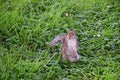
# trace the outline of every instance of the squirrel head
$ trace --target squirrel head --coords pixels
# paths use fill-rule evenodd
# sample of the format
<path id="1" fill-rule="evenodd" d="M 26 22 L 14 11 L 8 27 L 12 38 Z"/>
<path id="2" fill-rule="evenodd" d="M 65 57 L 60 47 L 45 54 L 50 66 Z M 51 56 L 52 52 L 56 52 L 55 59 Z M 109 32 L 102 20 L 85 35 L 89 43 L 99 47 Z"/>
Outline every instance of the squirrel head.
<path id="1" fill-rule="evenodd" d="M 75 30 L 69 30 L 67 33 L 69 39 L 73 39 L 75 35 Z"/>

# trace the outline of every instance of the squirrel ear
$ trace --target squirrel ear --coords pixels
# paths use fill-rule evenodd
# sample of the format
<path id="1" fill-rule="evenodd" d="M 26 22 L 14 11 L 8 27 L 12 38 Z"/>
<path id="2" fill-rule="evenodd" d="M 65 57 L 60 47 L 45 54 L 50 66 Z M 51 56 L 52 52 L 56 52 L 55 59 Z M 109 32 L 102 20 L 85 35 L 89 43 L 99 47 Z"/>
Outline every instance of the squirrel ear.
<path id="1" fill-rule="evenodd" d="M 69 31 L 71 30 L 67 30 L 67 33 L 71 32 Z"/>

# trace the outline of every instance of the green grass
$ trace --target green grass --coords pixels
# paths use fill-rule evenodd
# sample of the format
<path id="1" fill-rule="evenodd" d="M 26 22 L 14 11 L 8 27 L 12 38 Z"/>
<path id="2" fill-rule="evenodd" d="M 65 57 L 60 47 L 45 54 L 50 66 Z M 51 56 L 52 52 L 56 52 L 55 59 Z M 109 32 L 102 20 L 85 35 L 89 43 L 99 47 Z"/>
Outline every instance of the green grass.
<path id="1" fill-rule="evenodd" d="M 0 0 L 0 80 L 119 80 L 120 78 L 120 9 L 119 0 Z M 79 49 L 78 52 L 81 56 L 80 60 L 76 63 L 66 62 L 61 59 L 60 50 L 60 46 L 50 48 L 49 46 L 44 43 L 51 41 L 57 34 L 64 33 L 69 29 L 75 29 L 78 40 Z"/>

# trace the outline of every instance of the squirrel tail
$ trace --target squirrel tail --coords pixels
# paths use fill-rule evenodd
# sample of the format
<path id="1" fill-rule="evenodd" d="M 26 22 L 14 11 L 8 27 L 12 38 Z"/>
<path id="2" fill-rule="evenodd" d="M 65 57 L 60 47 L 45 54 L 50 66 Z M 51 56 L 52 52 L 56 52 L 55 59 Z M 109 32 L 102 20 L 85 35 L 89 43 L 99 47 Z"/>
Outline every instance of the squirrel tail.
<path id="1" fill-rule="evenodd" d="M 58 44 L 59 43 L 63 42 L 63 41 L 67 35 L 68 34 L 61 34 L 57 36 L 49 43 L 46 43 L 50 46 L 54 46 Z"/>

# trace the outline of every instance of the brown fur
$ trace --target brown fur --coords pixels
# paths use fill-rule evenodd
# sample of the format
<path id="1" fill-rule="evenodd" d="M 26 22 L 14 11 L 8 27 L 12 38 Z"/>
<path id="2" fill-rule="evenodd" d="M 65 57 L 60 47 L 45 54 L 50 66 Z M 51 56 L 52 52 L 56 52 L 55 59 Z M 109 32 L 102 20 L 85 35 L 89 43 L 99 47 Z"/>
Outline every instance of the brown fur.
<path id="1" fill-rule="evenodd" d="M 79 60 L 79 56 L 77 52 L 78 48 L 77 37 L 76 39 L 75 31 L 71 31 L 73 30 L 69 31 L 68 30 L 67 34 L 61 35 L 62 34 L 59 35 L 49 43 L 50 46 L 54 46 L 55 45 L 59 42 L 62 42 L 62 50 L 61 48 L 62 52 L 62 56 L 63 60 L 68 60 L 72 62 L 75 62 Z"/>
<path id="2" fill-rule="evenodd" d="M 75 31 L 68 31 L 68 35 L 69 39 L 72 39 L 75 35 Z"/>

